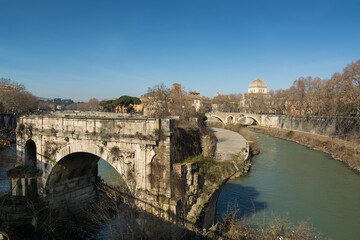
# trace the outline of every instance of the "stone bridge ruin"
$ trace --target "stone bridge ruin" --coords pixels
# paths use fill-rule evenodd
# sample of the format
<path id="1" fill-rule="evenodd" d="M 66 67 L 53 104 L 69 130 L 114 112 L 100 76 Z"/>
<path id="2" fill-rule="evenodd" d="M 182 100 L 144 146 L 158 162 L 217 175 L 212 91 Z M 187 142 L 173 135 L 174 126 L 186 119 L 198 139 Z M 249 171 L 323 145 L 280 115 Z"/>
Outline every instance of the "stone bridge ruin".
<path id="1" fill-rule="evenodd" d="M 173 164 L 174 142 L 174 119 L 159 119 L 134 116 L 128 116 L 112 113 L 88 112 L 68 113 L 63 112 L 38 115 L 21 116 L 18 122 L 16 131 L 17 143 L 17 154 L 23 161 L 23 166 L 30 166 L 39 170 L 39 174 L 35 176 L 22 176 L 9 178 L 13 189 L 11 195 L 27 197 L 35 192 L 52 207 L 58 209 L 64 206 L 71 206 L 75 208 L 85 205 L 97 196 L 97 190 L 95 184 L 98 174 L 98 164 L 99 158 L 105 160 L 119 173 L 127 190 L 131 195 L 136 208 L 148 212 L 169 222 L 179 224 L 190 230 L 199 229 L 207 229 L 215 223 L 216 202 L 223 186 L 230 177 L 240 170 L 237 163 L 232 161 L 223 165 L 227 167 L 220 171 L 219 179 L 216 183 L 201 177 L 199 166 L 195 163 L 181 163 Z M 182 191 L 183 195 L 175 194 Z"/>
<path id="2" fill-rule="evenodd" d="M 149 200 L 156 187 L 156 194 L 167 198 L 171 198 L 171 188 L 170 183 L 172 154 L 171 149 L 171 137 L 173 126 L 173 120 L 136 117 L 125 117 L 114 114 L 96 113 L 75 113 L 70 114 L 52 113 L 53 114 L 23 116 L 18 120 L 17 135 L 17 153 L 24 161 L 24 165 L 35 167 L 41 171 L 41 177 L 38 181 L 37 190 L 39 195 L 49 200 L 51 204 L 55 205 L 67 202 L 82 202 L 95 197 L 96 191 L 93 184 L 97 175 L 97 163 L 101 157 L 106 161 L 119 173 L 131 194 L 138 198 Z M 163 166 L 160 180 L 155 183 L 151 177 L 154 170 L 154 160 Z"/>

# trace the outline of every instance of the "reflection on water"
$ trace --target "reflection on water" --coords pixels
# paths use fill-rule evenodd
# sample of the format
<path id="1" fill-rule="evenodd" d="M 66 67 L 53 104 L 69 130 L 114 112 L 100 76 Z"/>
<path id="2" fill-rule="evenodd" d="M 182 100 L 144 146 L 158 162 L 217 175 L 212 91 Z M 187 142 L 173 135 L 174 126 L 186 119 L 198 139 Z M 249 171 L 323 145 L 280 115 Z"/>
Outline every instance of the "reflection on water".
<path id="1" fill-rule="evenodd" d="M 226 196 L 229 195 L 238 195 L 243 197 L 239 200 L 238 198 L 228 199 L 226 208 L 226 212 L 230 212 L 238 209 L 237 217 L 243 217 L 248 216 L 266 208 L 267 207 L 267 203 L 263 201 L 258 201 L 256 200 L 259 195 L 259 193 L 254 187 L 250 186 L 244 186 L 240 184 L 229 182 L 223 190 L 221 194 Z M 225 212 L 220 213 L 224 214 Z"/>
<path id="2" fill-rule="evenodd" d="M 360 239 L 360 230 L 359 226 L 360 218 L 360 175 L 347 168 L 345 164 L 333 159 L 327 154 L 307 148 L 296 143 L 287 141 L 262 134 L 256 133 L 261 149 L 261 153 L 252 159 L 253 167 L 247 176 L 230 181 L 224 186 L 217 205 L 217 213 L 219 217 L 226 212 L 228 208 L 237 204 L 242 216 L 246 215 L 250 219 L 254 219 L 255 214 L 259 217 L 274 215 L 275 216 L 284 216 L 288 214 L 291 221 L 296 222 L 307 220 L 320 232 L 333 239 Z"/>

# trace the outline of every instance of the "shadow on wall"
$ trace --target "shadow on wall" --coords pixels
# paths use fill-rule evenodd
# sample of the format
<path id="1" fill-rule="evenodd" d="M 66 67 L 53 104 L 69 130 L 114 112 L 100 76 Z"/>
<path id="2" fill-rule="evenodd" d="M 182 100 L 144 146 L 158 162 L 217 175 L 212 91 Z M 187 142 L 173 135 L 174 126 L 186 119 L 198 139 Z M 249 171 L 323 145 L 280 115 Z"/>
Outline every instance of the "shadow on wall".
<path id="1" fill-rule="evenodd" d="M 229 213 L 229 214 L 237 211 L 236 217 L 240 218 L 245 217 L 267 208 L 267 202 L 257 201 L 255 199 L 259 196 L 259 192 L 253 187 L 243 186 L 239 184 L 231 183 L 227 183 L 224 187 L 218 201 L 217 210 L 217 215 L 220 216 Z"/>

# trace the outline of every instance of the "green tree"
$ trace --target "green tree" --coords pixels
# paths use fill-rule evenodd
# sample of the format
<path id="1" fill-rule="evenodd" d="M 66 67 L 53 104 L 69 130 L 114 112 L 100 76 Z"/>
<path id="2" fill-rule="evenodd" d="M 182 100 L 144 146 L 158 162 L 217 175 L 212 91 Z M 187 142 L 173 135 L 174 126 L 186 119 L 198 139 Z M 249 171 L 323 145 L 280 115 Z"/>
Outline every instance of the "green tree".
<path id="1" fill-rule="evenodd" d="M 141 104 L 141 100 L 139 98 L 135 97 L 127 96 L 128 95 L 124 95 L 114 100 L 104 100 L 99 103 L 99 104 L 103 109 L 103 111 L 108 112 L 114 112 L 116 107 L 119 106 L 128 108 L 130 112 L 132 108 L 133 109 L 132 105 L 139 104 Z"/>

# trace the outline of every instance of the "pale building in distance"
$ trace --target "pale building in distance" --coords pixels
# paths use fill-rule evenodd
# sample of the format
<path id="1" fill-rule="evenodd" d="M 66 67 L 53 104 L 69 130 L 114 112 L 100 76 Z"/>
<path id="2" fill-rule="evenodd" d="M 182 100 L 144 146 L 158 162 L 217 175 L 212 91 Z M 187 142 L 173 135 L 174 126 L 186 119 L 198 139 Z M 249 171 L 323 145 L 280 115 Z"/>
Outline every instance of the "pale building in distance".
<path id="1" fill-rule="evenodd" d="M 200 93 L 199 92 L 191 91 L 190 89 L 189 93 L 188 98 L 192 100 L 192 105 L 195 109 L 197 113 L 200 109 L 201 105 L 200 97 Z"/>
<path id="2" fill-rule="evenodd" d="M 256 102 L 259 103 L 263 104 L 264 99 L 268 99 L 271 95 L 267 93 L 267 84 L 262 80 L 258 78 L 254 79 L 256 80 L 251 81 L 248 87 L 248 93 L 244 93 L 242 100 L 240 101 L 240 105 L 242 108 L 244 112 L 251 112 L 253 107 L 252 107 Z"/>
<path id="3" fill-rule="evenodd" d="M 261 93 L 266 94 L 267 92 L 267 87 L 266 83 L 262 80 L 258 78 L 257 78 L 251 82 L 248 87 L 248 93 Z"/>

